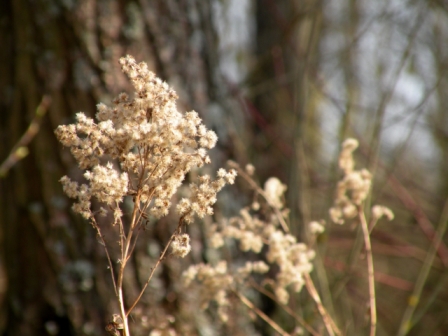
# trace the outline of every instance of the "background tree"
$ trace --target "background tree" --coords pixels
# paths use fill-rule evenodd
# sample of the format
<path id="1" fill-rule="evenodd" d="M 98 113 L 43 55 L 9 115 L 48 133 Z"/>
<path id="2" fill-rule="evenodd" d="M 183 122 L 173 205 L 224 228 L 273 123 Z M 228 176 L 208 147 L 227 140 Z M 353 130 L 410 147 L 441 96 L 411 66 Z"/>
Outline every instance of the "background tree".
<path id="1" fill-rule="evenodd" d="M 159 76 L 175 85 L 185 107 L 205 111 L 215 90 L 216 47 L 210 3 L 166 1 L 88 1 L 3 1 L 0 6 L 2 47 L 0 73 L 1 111 L 1 157 L 5 158 L 28 126 L 42 97 L 47 94 L 52 100 L 38 134 L 30 146 L 30 154 L 13 168 L 1 183 L 2 295 L 1 329 L 5 335 L 80 334 L 102 334 L 109 308 L 114 298 L 104 261 L 104 253 L 95 238 L 95 233 L 77 216 L 72 215 L 69 201 L 63 196 L 59 178 L 66 173 L 79 177 L 80 172 L 73 161 L 56 141 L 53 132 L 58 125 L 73 122 L 74 112 L 83 111 L 93 116 L 96 104 L 101 101 L 107 102 L 119 92 L 129 89 L 129 84 L 120 70 L 118 58 L 130 53 L 140 60 L 145 60 Z M 152 239 L 165 238 L 166 232 L 155 232 Z"/>

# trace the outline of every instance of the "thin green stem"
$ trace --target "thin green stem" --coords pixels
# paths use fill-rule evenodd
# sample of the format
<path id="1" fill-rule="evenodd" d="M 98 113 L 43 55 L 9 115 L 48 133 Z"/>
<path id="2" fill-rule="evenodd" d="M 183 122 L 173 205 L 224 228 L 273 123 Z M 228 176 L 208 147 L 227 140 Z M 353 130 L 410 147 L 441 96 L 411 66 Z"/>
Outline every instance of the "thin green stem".
<path id="1" fill-rule="evenodd" d="M 412 321 L 413 315 L 418 304 L 425 284 L 434 260 L 436 254 L 447 228 L 448 222 L 448 199 L 447 199 L 444 206 L 438 227 L 434 239 L 434 244 L 431 245 L 425 261 L 417 279 L 412 295 L 408 298 L 408 304 L 400 324 L 399 330 L 397 336 L 405 336 L 410 330 L 413 325 Z"/>

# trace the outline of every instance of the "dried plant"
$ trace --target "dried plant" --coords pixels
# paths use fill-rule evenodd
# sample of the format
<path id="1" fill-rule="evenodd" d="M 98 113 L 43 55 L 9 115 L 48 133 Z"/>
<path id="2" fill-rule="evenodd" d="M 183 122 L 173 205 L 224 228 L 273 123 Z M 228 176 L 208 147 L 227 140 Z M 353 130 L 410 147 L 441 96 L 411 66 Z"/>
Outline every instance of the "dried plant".
<path id="1" fill-rule="evenodd" d="M 194 167 L 201 167 L 211 161 L 206 151 L 216 145 L 217 137 L 213 131 L 207 130 L 196 112 L 180 113 L 176 107 L 177 94 L 150 71 L 145 63 L 138 63 L 130 56 L 119 59 L 123 72 L 129 77 L 135 90 L 135 98 L 129 98 L 127 94 L 121 93 L 113 102 L 113 106 L 109 107 L 104 104 L 98 104 L 97 122 L 81 113 L 76 114 L 77 124 L 59 126 L 55 132 L 58 139 L 64 146 L 69 147 L 80 168 L 85 170 L 84 176 L 86 183 L 80 184 L 65 175 L 61 180 L 65 193 L 70 197 L 76 199 L 73 210 L 89 220 L 97 232 L 100 242 L 104 245 L 109 261 L 110 270 L 119 304 L 121 323 L 116 323 L 116 316 L 108 326 L 111 335 L 118 329 L 122 329 L 125 336 L 129 336 L 128 316 L 138 302 L 157 268 L 167 254 L 171 245 L 173 256 L 185 257 L 190 250 L 190 242 L 185 226 L 193 221 L 195 215 L 202 218 L 213 213 L 212 205 L 216 202 L 216 193 L 227 183 L 233 183 L 236 175 L 235 170 L 227 171 L 220 169 L 215 180 L 206 175 L 200 177 L 198 183 L 190 184 L 190 196 L 179 201 L 176 207 L 179 218 L 178 225 L 148 277 L 146 284 L 130 307 L 126 309 L 123 297 L 123 280 L 126 266 L 130 258 L 138 236 L 136 232 L 149 216 L 160 218 L 168 214 L 173 196 L 181 185 L 187 173 Z M 120 258 L 117 265 L 111 258 L 101 228 L 96 219 L 96 215 L 106 215 L 110 213 L 114 216 L 110 224 L 115 227 L 119 235 Z M 126 196 L 133 197 L 133 210 L 129 223 L 125 220 L 120 206 Z M 92 211 L 92 199 L 97 201 L 103 206 L 97 211 Z"/>
<path id="2" fill-rule="evenodd" d="M 388 220 L 392 220 L 394 216 L 391 210 L 384 206 L 376 205 L 372 207 L 370 224 L 367 223 L 365 211 L 365 201 L 370 192 L 372 181 L 372 175 L 367 169 L 355 170 L 355 163 L 353 157 L 353 151 L 360 145 L 356 139 L 348 139 L 343 142 L 341 152 L 339 158 L 339 166 L 345 175 L 338 184 L 334 204 L 329 211 L 330 216 L 333 221 L 338 224 L 344 224 L 347 219 L 356 218 L 358 219 L 362 229 L 367 259 L 369 289 L 370 313 L 370 336 L 376 335 L 377 314 L 376 316 L 376 300 L 373 257 L 370 236 L 370 232 L 381 217 L 385 216 Z"/>
<path id="3" fill-rule="evenodd" d="M 338 328 L 324 308 L 320 300 L 319 295 L 309 275 L 313 268 L 314 250 L 304 243 L 298 242 L 296 237 L 290 234 L 287 225 L 289 210 L 285 207 L 284 194 L 287 188 L 278 178 L 272 177 L 266 181 L 263 189 L 251 178 L 254 169 L 250 164 L 244 171 L 237 163 L 229 161 L 229 165 L 238 171 L 238 175 L 244 178 L 256 193 L 255 200 L 250 207 L 242 208 L 240 215 L 212 225 L 208 231 L 208 239 L 210 247 L 214 249 L 224 247 L 228 241 L 235 241 L 242 252 L 253 252 L 258 260 L 244 262 L 236 259 L 230 266 L 226 261 L 220 260 L 214 265 L 204 264 L 193 265 L 184 272 L 184 285 L 191 287 L 194 281 L 196 285 L 195 290 L 200 299 L 202 308 L 207 308 L 212 301 L 218 306 L 217 312 L 222 322 L 226 323 L 229 319 L 230 309 L 230 297 L 234 296 L 253 313 L 262 319 L 281 335 L 291 335 L 280 325 L 265 314 L 249 299 L 251 288 L 273 300 L 298 322 L 300 326 L 293 334 L 299 334 L 304 328 L 313 335 L 319 334 L 295 312 L 289 308 L 290 293 L 299 293 L 305 285 L 318 306 L 327 329 L 330 335 L 341 334 Z M 310 222 L 311 232 L 316 235 L 324 230 L 322 223 Z M 235 309 L 234 303 L 231 310 Z"/>
<path id="4" fill-rule="evenodd" d="M 289 306 L 292 295 L 305 288 L 316 305 L 323 325 L 330 336 L 342 334 L 322 303 L 311 277 L 315 255 L 313 248 L 317 236 L 325 230 L 325 221 L 311 221 L 308 229 L 312 236 L 308 244 L 299 241 L 290 232 L 288 227 L 289 211 L 286 206 L 284 194 L 288 187 L 275 177 L 268 179 L 262 188 L 253 180 L 254 167 L 249 165 L 244 169 L 234 162 L 229 162 L 230 170 L 219 169 L 213 181 L 209 175 L 200 176 L 198 182 L 189 185 L 189 197 L 181 198 L 175 206 L 172 202 L 188 171 L 211 162 L 206 150 L 215 147 L 217 137 L 214 132 L 207 130 L 196 112 L 180 113 L 176 107 L 176 93 L 147 69 L 146 63 L 137 64 L 131 56 L 120 59 L 123 72 L 129 77 L 136 91 L 133 99 L 122 93 L 113 102 L 113 107 L 98 104 L 97 123 L 80 112 L 76 115 L 77 123 L 56 128 L 58 140 L 70 150 L 84 172 L 85 183 L 79 183 L 64 175 L 61 180 L 65 193 L 76 200 L 72 209 L 89 220 L 97 232 L 98 238 L 105 249 L 120 312 L 113 315 L 106 329 L 111 335 L 130 335 L 128 317 L 138 303 L 160 264 L 168 255 L 183 258 L 191 251 L 190 238 L 186 229 L 196 215 L 200 218 L 213 214 L 212 206 L 216 201 L 216 196 L 226 183 L 233 184 L 237 173 L 249 184 L 255 194 L 252 206 L 241 209 L 238 216 L 223 220 L 206 228 L 208 246 L 218 252 L 231 242 L 236 243 L 242 253 L 251 253 L 251 260 L 230 260 L 221 255 L 209 264 L 202 263 L 191 266 L 183 272 L 183 287 L 195 295 L 193 304 L 198 303 L 200 308 L 205 309 L 213 305 L 222 324 L 230 323 L 234 319 L 235 301 L 248 310 L 248 316 L 258 316 L 281 335 L 291 335 L 281 325 L 258 308 L 252 293 L 268 296 L 300 325 L 292 333 L 299 335 L 305 329 L 312 335 L 321 334 Z M 329 213 L 333 223 L 342 224 L 349 219 L 358 220 L 362 228 L 367 257 L 371 320 L 370 335 L 376 334 L 376 307 L 373 262 L 370 239 L 370 232 L 381 217 L 393 218 L 392 210 L 378 204 L 371 209 L 368 225 L 364 208 L 372 183 L 372 176 L 366 169 L 356 170 L 352 154 L 359 144 L 355 139 L 348 139 L 342 144 L 339 165 L 344 175 L 338 184 L 334 204 Z M 125 270 L 134 250 L 140 229 L 149 217 L 158 219 L 167 215 L 174 205 L 179 218 L 177 226 L 152 268 L 143 287 L 131 305 L 126 306 L 123 295 Z M 108 216 L 110 226 L 118 236 L 119 259 L 112 260 L 110 251 L 97 216 Z M 125 197 L 132 198 L 132 211 L 129 218 L 123 214 L 122 205 Z M 154 329 L 152 335 L 163 334 L 164 326 L 158 330 Z M 175 334 L 174 329 L 168 329 L 169 334 Z M 92 205 L 92 201 L 98 202 L 99 206 Z"/>
<path id="5" fill-rule="evenodd" d="M 287 226 L 289 211 L 285 206 L 283 194 L 288 188 L 276 178 L 268 179 L 263 188 L 259 187 L 252 177 L 254 168 L 250 165 L 243 170 L 235 162 L 229 162 L 230 166 L 238 171 L 238 175 L 245 179 L 257 195 L 252 205 L 241 210 L 240 215 L 213 225 L 208 229 L 208 241 L 211 248 L 215 249 L 223 247 L 231 241 L 235 241 L 242 252 L 252 252 L 258 260 L 247 261 L 235 260 L 231 263 L 219 259 L 214 265 L 204 264 L 194 265 L 184 272 L 185 285 L 190 287 L 196 282 L 196 294 L 200 299 L 201 308 L 207 308 L 213 301 L 217 306 L 219 316 L 224 323 L 229 320 L 231 296 L 235 297 L 252 312 L 269 324 L 280 335 L 290 335 L 280 325 L 265 314 L 249 299 L 251 288 L 275 301 L 284 311 L 295 319 L 300 326 L 298 330 L 306 330 L 313 335 L 321 334 L 289 307 L 291 293 L 299 293 L 304 286 L 316 305 L 328 335 L 343 335 L 325 308 L 310 275 L 313 269 L 314 251 L 311 247 L 317 236 L 325 230 L 325 221 L 312 221 L 308 225 L 311 234 L 310 245 L 300 242 L 288 232 Z M 335 223 L 342 224 L 349 218 L 359 222 L 362 228 L 367 258 L 371 320 L 370 335 L 376 334 L 376 305 L 373 260 L 369 233 L 381 217 L 393 220 L 392 210 L 380 205 L 373 206 L 370 212 L 370 221 L 368 225 L 364 208 L 366 199 L 370 192 L 372 177 L 366 169 L 356 170 L 352 152 L 359 146 L 356 139 L 347 139 L 342 145 L 339 164 L 344 176 L 338 184 L 333 207 L 329 210 L 330 216 Z"/>

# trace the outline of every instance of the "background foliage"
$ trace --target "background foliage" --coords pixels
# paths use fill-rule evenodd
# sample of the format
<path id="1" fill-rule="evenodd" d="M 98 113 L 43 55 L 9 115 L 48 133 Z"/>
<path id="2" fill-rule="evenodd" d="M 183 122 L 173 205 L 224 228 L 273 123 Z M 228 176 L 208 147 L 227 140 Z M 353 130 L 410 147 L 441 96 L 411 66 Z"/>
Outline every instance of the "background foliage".
<path id="1" fill-rule="evenodd" d="M 91 227 L 70 210 L 71 203 L 63 194 L 59 179 L 64 174 L 81 175 L 72 157 L 57 143 L 53 131 L 58 125 L 71 123 L 79 110 L 93 116 L 97 102 L 109 102 L 117 93 L 131 89 L 119 67 L 118 58 L 131 53 L 138 61 L 145 61 L 155 73 L 175 87 L 180 97 L 180 110 L 195 109 L 220 138 L 213 155 L 217 167 L 230 158 L 242 164 L 253 163 L 260 185 L 270 176 L 277 176 L 286 184 L 291 230 L 299 239 L 308 242 L 307 222 L 328 217 L 336 183 L 340 177 L 337 167 L 339 144 L 348 137 L 359 138 L 358 165 L 368 168 L 375 176 L 370 204 L 385 204 L 395 211 L 395 221 L 378 225 L 372 233 L 379 324 L 378 335 L 397 334 L 406 310 L 417 303 L 410 335 L 443 335 L 448 333 L 447 317 L 448 251 L 445 238 L 432 261 L 428 257 L 439 227 L 445 226 L 448 189 L 448 162 L 447 63 L 448 6 L 439 0 L 417 1 L 276 1 L 66 0 L 9 0 L 0 2 L 0 161 L 5 160 L 35 117 L 36 109 L 45 94 L 46 113 L 23 161 L 12 158 L 14 165 L 0 181 L 0 331 L 5 335 L 100 335 L 115 303 L 103 251 Z M 359 229 L 354 225 L 338 226 L 327 222 L 327 231 L 317 239 L 314 278 L 325 305 L 345 335 L 359 335 L 368 331 L 368 290 Z M 223 216 L 230 216 L 249 203 L 252 196 L 242 182 L 237 188 L 228 188 L 221 194 L 215 217 L 191 228 L 197 245 L 188 261 L 167 263 L 147 294 L 142 313 L 160 324 L 170 315 L 177 316 L 173 325 L 177 328 L 188 320 L 188 307 L 181 306 L 175 281 L 188 263 L 210 260 L 202 227 Z M 126 284 L 134 297 L 155 257 L 170 234 L 169 217 L 150 227 L 136 248 L 133 273 Z M 315 316 L 313 303 L 305 292 L 293 300 L 294 308 L 309 320 Z M 263 311 L 282 320 L 278 307 L 268 299 L 261 302 Z M 274 334 L 263 323 L 255 322 L 251 333 Z M 214 320 L 207 320 L 190 332 L 207 334 L 207 324 Z M 208 333 L 237 333 L 238 324 Z"/>

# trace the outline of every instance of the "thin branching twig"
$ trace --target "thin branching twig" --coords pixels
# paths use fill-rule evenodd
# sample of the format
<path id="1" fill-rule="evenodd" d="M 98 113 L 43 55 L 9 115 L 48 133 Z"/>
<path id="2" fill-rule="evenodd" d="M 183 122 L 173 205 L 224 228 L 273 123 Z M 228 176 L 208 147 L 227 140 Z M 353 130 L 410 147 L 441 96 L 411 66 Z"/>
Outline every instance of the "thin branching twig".
<path id="1" fill-rule="evenodd" d="M 126 314 L 126 318 L 130 314 L 140 300 L 143 295 L 153 276 L 156 270 L 162 261 L 164 260 L 168 250 L 177 233 L 179 233 L 183 224 L 183 218 L 181 218 L 177 227 L 171 236 L 169 240 L 156 263 L 152 269 L 145 284 L 136 299 L 135 299 L 133 304 L 131 305 Z"/>
<path id="2" fill-rule="evenodd" d="M 0 178 L 5 177 L 7 173 L 15 164 L 22 159 L 27 156 L 28 152 L 27 146 L 32 140 L 36 135 L 39 132 L 40 124 L 48 109 L 51 103 L 51 99 L 49 95 L 44 95 L 40 103 L 37 108 L 34 116 L 28 128 L 19 140 L 12 149 L 8 156 L 0 166 Z"/>
<path id="3" fill-rule="evenodd" d="M 285 221 L 283 216 L 278 208 L 274 205 L 272 203 L 269 198 L 266 194 L 263 189 L 261 189 L 251 177 L 236 163 L 232 161 L 228 161 L 228 165 L 233 168 L 237 170 L 239 176 L 243 177 L 248 183 L 253 190 L 254 190 L 263 197 L 275 213 L 275 214 L 281 225 L 283 230 L 288 233 L 289 231 L 288 225 Z"/>

